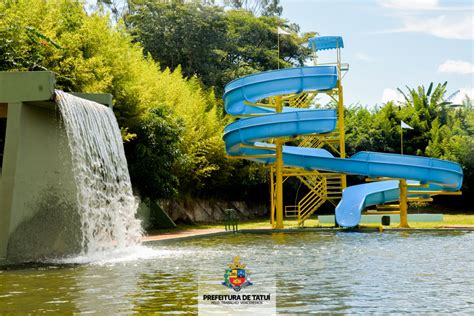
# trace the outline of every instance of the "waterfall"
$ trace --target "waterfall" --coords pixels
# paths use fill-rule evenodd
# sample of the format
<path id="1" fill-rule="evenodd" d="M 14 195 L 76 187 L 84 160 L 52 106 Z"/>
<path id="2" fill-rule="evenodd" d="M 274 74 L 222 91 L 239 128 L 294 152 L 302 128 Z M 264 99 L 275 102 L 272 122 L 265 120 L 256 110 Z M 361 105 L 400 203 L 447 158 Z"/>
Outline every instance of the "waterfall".
<path id="1" fill-rule="evenodd" d="M 136 245 L 141 242 L 142 233 L 140 221 L 135 218 L 138 204 L 133 194 L 122 141 L 120 130 L 112 109 L 103 105 L 77 97 L 61 91 L 56 91 L 57 102 L 66 132 L 72 158 L 73 172 L 77 190 L 77 202 L 81 220 L 82 240 L 82 254 L 89 254 Z"/>

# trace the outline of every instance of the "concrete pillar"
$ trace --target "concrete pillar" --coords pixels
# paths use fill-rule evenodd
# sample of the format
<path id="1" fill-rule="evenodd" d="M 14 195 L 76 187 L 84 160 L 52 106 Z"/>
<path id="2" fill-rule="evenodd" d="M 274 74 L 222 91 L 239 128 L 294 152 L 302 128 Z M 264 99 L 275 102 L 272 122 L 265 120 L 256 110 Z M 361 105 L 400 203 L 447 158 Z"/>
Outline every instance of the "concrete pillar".
<path id="1" fill-rule="evenodd" d="M 0 190 L 0 258 L 5 258 L 7 254 L 7 249 L 10 230 L 11 212 L 13 201 L 13 195 L 15 183 L 15 178 L 17 163 L 17 158 L 19 142 L 21 113 L 23 105 L 21 102 L 17 102 L 8 104 L 7 125 L 3 161 Z"/>
<path id="2" fill-rule="evenodd" d="M 49 72 L 0 72 L 0 102 L 3 111 L 7 103 L 7 117 L 4 153 L 0 181 L 0 259 L 5 259 L 21 261 L 49 257 L 76 254 L 80 252 L 82 239 L 80 217 L 77 208 L 77 194 L 72 167 L 72 161 L 66 134 L 61 122 L 58 110 L 54 101 L 54 75 Z M 81 97 L 111 106 L 111 95 L 83 95 Z"/>

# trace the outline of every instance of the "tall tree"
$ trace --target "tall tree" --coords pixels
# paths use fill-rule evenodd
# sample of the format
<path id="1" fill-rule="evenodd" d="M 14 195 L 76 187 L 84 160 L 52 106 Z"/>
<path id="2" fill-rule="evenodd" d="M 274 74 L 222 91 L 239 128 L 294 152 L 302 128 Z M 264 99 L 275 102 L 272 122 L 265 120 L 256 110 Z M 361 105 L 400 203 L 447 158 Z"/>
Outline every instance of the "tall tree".
<path id="1" fill-rule="evenodd" d="M 309 55 L 309 50 L 300 45 L 315 33 L 309 33 L 298 36 L 299 27 L 293 24 L 287 26 L 294 34 L 281 38 L 280 57 L 280 63 L 278 62 L 277 41 L 277 27 L 285 25 L 286 21 L 274 16 L 256 16 L 251 12 L 243 10 L 236 10 L 224 11 L 221 7 L 190 3 L 160 3 L 147 1 L 140 5 L 136 5 L 126 21 L 133 35 L 156 60 L 160 62 L 162 69 L 168 67 L 173 70 L 181 64 L 183 75 L 190 77 L 196 74 L 207 87 L 213 86 L 217 88 L 217 92 L 221 93 L 223 88 L 226 83 L 240 76 L 277 68 L 279 63 L 283 68 L 294 65 L 302 65 Z"/>
<path id="2" fill-rule="evenodd" d="M 215 84 L 220 70 L 220 61 L 225 57 L 221 49 L 225 44 L 226 25 L 223 17 L 224 12 L 221 8 L 214 6 L 204 6 L 198 3 L 190 3 L 186 4 L 178 2 L 164 3 L 153 1 L 147 1 L 140 4 L 136 3 L 126 20 L 128 26 L 134 36 L 159 63 L 163 69 L 168 67 L 173 70 L 180 65 L 183 73 L 188 77 L 196 75 L 208 86 Z"/>
<path id="3" fill-rule="evenodd" d="M 350 155 L 363 150 L 400 153 L 400 119 L 406 122 L 415 129 L 405 131 L 406 135 L 404 139 L 404 153 L 413 154 L 449 160 L 460 163 L 464 170 L 463 192 L 463 198 L 465 205 L 471 205 L 474 182 L 474 111 L 472 101 L 468 98 L 461 104 L 455 105 L 448 101 L 446 96 L 447 83 L 434 85 L 430 84 L 426 90 L 422 85 L 416 88 L 407 88 L 407 92 L 400 90 L 404 97 L 404 101 L 398 103 L 388 102 L 381 107 L 371 111 L 361 107 L 351 107 L 346 110 L 346 151 Z"/>
<path id="4" fill-rule="evenodd" d="M 280 0 L 225 0 L 224 3 L 225 5 L 234 9 L 241 9 L 249 11 L 253 13 L 254 15 L 259 16 L 259 15 L 268 16 L 272 15 L 281 16 L 283 9 L 280 4 Z"/>
<path id="5" fill-rule="evenodd" d="M 112 16 L 115 22 L 118 22 L 123 16 L 127 14 L 130 6 L 130 0 L 96 0 L 96 3 L 98 7 L 104 6 L 104 7 L 109 9 Z"/>
<path id="6" fill-rule="evenodd" d="M 296 25 L 289 25 L 289 28 L 293 31 L 291 35 L 280 38 L 280 47 L 277 46 L 277 28 L 286 24 L 286 21 L 274 16 L 265 16 L 257 17 L 248 11 L 240 10 L 232 10 L 226 13 L 226 22 L 228 26 L 227 38 L 225 47 L 226 57 L 223 61 L 223 75 L 221 84 L 224 84 L 232 80 L 241 76 L 256 72 L 277 69 L 279 65 L 283 68 L 297 65 L 301 66 L 308 57 L 310 52 L 307 48 L 301 45 L 309 38 L 315 33 L 307 33 L 300 37 L 297 34 L 300 28 Z M 280 50 L 280 62 L 278 59 L 278 47 Z"/>
<path id="7" fill-rule="evenodd" d="M 419 86 L 415 88 L 406 87 L 407 91 L 397 89 L 404 96 L 403 106 L 400 119 L 402 119 L 415 129 L 411 133 L 411 145 L 408 149 L 408 153 L 422 155 L 430 139 L 429 131 L 432 123 L 436 118 L 442 125 L 447 123 L 447 110 L 453 104 L 446 100 L 447 86 L 447 82 L 436 84 L 430 83 L 427 90 L 424 86 Z"/>
<path id="8" fill-rule="evenodd" d="M 0 1 L 0 70 L 48 70 L 56 73 L 57 87 L 66 91 L 97 92 L 112 93 L 114 102 L 113 108 L 124 136 L 127 159 L 133 185 L 142 195 L 153 198 L 168 198 L 178 194 L 193 194 L 202 188 L 213 194 L 212 185 L 220 186 L 229 180 L 229 176 L 221 174 L 219 183 L 209 181 L 219 169 L 229 169 L 231 164 L 224 157 L 222 134 L 225 122 L 220 115 L 215 95 L 211 92 L 202 89 L 198 79 L 183 77 L 179 67 L 173 72 L 159 70 L 159 66 L 149 56 L 144 54 L 140 45 L 134 42 L 122 23 L 112 23 L 102 11 L 85 13 L 81 2 L 74 0 L 24 0 L 20 1 Z"/>
<path id="9" fill-rule="evenodd" d="M 463 188 L 465 201 L 473 200 L 472 195 L 474 191 L 474 110 L 471 99 L 467 98 L 455 108 L 447 109 L 446 123 L 442 123 L 438 117 L 433 120 L 429 133 L 429 142 L 424 153 L 428 156 L 455 161 L 461 164 L 463 168 L 464 174 Z M 468 204 L 472 205 L 472 202 Z"/>

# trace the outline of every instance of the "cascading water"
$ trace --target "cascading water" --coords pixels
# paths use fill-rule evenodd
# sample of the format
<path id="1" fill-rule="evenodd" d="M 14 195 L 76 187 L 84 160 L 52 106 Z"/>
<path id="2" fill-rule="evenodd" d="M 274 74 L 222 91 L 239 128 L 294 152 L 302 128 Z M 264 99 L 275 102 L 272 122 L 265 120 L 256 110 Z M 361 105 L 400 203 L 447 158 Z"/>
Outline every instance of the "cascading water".
<path id="1" fill-rule="evenodd" d="M 72 159 L 73 170 L 77 191 L 77 201 L 81 219 L 82 237 L 82 254 L 91 254 L 119 248 L 133 246 L 140 243 L 142 235 L 140 221 L 135 218 L 137 207 L 137 202 L 132 193 L 132 189 L 120 131 L 112 109 L 94 102 L 79 98 L 61 91 L 56 91 L 57 102 L 65 127 Z"/>

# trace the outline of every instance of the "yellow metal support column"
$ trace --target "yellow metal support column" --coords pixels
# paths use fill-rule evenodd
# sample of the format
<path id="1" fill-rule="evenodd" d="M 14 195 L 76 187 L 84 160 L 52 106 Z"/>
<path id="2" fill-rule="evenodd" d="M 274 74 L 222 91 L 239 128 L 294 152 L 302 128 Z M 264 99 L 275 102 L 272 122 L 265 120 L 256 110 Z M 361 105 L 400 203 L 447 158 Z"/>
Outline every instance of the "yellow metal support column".
<path id="1" fill-rule="evenodd" d="M 345 146 L 345 132 L 344 113 L 343 90 L 341 79 L 339 79 L 337 84 L 338 90 L 338 121 L 339 133 L 340 149 L 340 155 L 341 159 L 346 157 Z M 347 186 L 347 181 L 346 176 L 345 174 L 341 176 L 341 185 L 342 189 L 346 188 Z"/>
<path id="2" fill-rule="evenodd" d="M 274 171 L 274 166 L 270 167 L 270 183 L 271 187 L 270 190 L 270 195 L 271 219 L 271 223 L 272 227 L 275 227 L 275 190 Z"/>
<path id="3" fill-rule="evenodd" d="M 282 177 L 283 171 L 283 163 L 282 148 L 283 142 L 281 139 L 277 138 L 275 142 L 276 148 L 275 172 L 276 174 L 276 223 L 275 228 L 279 229 L 284 227 L 283 222 L 283 175 Z M 282 104 L 282 99 L 280 95 L 275 97 L 276 113 L 282 112 L 283 107 Z"/>
<path id="4" fill-rule="evenodd" d="M 399 180 L 400 200 L 400 204 L 399 202 L 400 208 L 400 223 L 399 227 L 404 228 L 409 228 L 408 221 L 408 214 L 407 216 L 408 210 L 407 187 L 407 184 L 405 179 L 401 179 Z"/>

